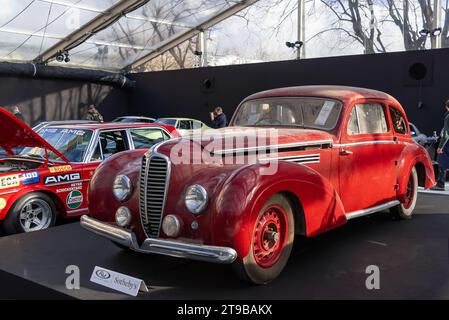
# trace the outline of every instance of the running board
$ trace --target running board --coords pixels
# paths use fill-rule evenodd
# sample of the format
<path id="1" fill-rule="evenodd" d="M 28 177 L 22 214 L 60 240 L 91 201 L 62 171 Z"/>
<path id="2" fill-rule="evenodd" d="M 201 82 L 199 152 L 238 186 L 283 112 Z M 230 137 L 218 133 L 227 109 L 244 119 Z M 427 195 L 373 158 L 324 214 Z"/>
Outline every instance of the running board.
<path id="1" fill-rule="evenodd" d="M 401 203 L 397 200 L 393 200 L 395 201 L 391 201 L 384 204 L 369 208 L 352 212 L 349 213 L 345 215 L 347 220 L 348 220 L 364 216 L 369 215 L 373 213 L 385 210 L 398 205 Z"/>

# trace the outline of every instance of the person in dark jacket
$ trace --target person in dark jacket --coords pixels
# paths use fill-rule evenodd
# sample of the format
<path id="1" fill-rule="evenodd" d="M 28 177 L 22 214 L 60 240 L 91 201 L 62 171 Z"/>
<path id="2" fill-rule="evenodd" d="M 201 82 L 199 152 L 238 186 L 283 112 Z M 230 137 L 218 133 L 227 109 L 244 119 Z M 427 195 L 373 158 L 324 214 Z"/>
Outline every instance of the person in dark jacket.
<path id="1" fill-rule="evenodd" d="M 449 138 L 449 99 L 445 104 L 446 112 L 444 118 L 444 124 L 443 128 L 441 132 L 441 138 L 437 150 L 438 155 L 437 160 L 439 165 L 439 169 L 436 189 L 445 190 L 446 172 L 449 168 L 449 142 L 448 144 Z"/>
<path id="2" fill-rule="evenodd" d="M 84 116 L 84 120 L 95 121 L 100 122 L 104 122 L 103 117 L 94 105 L 90 104 L 87 108 L 86 114 Z"/>
<path id="3" fill-rule="evenodd" d="M 212 122 L 212 128 L 218 129 L 219 128 L 223 128 L 227 126 L 228 125 L 226 116 L 223 112 L 222 108 L 220 107 L 216 107 L 213 112 L 210 113 Z"/>

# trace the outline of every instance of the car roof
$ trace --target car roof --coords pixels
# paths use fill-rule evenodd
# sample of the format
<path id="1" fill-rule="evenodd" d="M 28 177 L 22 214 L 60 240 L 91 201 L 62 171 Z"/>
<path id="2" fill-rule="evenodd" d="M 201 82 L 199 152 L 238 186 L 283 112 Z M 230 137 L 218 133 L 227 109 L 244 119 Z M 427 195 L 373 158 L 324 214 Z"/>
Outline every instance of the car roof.
<path id="1" fill-rule="evenodd" d="M 131 123 L 109 122 L 104 123 L 95 123 L 77 124 L 55 125 L 50 125 L 46 128 L 53 127 L 71 129 L 99 130 L 123 129 L 132 128 L 154 127 L 158 128 L 163 127 L 171 132 L 174 128 L 173 126 L 156 123 Z"/>
<path id="2" fill-rule="evenodd" d="M 142 116 L 121 116 L 116 118 L 117 119 L 150 119 L 154 120 L 154 118 Z"/>
<path id="3" fill-rule="evenodd" d="M 170 117 L 166 117 L 164 118 L 159 118 L 156 120 L 189 120 L 201 122 L 200 120 L 189 118 L 182 118 Z"/>
<path id="4" fill-rule="evenodd" d="M 269 90 L 256 93 L 246 98 L 244 101 L 263 98 L 276 97 L 299 97 L 303 96 L 310 97 L 320 97 L 339 100 L 345 102 L 360 99 L 377 99 L 394 101 L 399 104 L 395 98 L 384 92 L 376 90 L 357 87 L 333 85 L 312 85 L 308 86 L 287 87 Z"/>

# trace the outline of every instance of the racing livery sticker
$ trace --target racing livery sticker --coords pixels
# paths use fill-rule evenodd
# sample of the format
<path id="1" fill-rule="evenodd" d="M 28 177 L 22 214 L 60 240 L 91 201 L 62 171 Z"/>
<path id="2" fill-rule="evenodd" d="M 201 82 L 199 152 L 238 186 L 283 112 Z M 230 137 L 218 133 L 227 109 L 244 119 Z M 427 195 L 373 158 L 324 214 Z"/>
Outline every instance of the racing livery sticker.
<path id="1" fill-rule="evenodd" d="M 49 167 L 49 171 L 52 173 L 59 173 L 73 170 L 71 165 L 64 165 L 62 166 Z"/>
<path id="2" fill-rule="evenodd" d="M 40 176 L 38 172 L 28 172 L 30 173 L 25 173 L 21 174 L 21 176 L 20 180 L 21 180 L 23 185 L 28 185 L 38 183 L 40 182 Z"/>
<path id="3" fill-rule="evenodd" d="M 7 203 L 5 199 L 1 198 L 0 199 L 0 210 L 1 210 L 5 208 Z"/>
<path id="4" fill-rule="evenodd" d="M 13 174 L 15 175 L 10 175 L 2 177 L 0 177 L 0 189 L 4 189 L 12 187 L 16 187 L 20 186 L 20 175 L 18 174 Z"/>
<path id="5" fill-rule="evenodd" d="M 81 180 L 81 174 L 78 172 L 74 173 L 51 176 L 49 176 L 45 177 L 44 182 L 45 185 L 52 184 L 64 183 L 68 183 L 74 181 Z"/>
<path id="6" fill-rule="evenodd" d="M 75 191 L 72 191 L 67 195 L 66 202 L 68 208 L 72 209 L 76 209 L 80 207 L 83 201 L 83 196 L 81 192 L 77 190 L 73 190 Z"/>
<path id="7" fill-rule="evenodd" d="M 61 193 L 70 192 L 76 190 L 82 190 L 82 183 L 73 183 L 75 184 L 71 184 L 71 186 L 66 188 L 57 189 L 56 192 L 57 193 Z"/>

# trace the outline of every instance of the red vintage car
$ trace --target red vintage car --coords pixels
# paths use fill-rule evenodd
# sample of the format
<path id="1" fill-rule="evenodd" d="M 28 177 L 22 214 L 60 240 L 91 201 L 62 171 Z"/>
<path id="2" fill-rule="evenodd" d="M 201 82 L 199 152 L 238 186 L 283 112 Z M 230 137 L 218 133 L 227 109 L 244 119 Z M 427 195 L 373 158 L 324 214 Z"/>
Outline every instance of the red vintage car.
<path id="1" fill-rule="evenodd" d="M 348 220 L 388 209 L 398 219 L 410 219 L 417 200 L 417 186 L 429 188 L 434 185 L 433 169 L 428 153 L 411 139 L 407 117 L 398 101 L 386 93 L 362 88 L 335 86 L 304 86 L 271 90 L 255 94 L 245 99 L 238 107 L 230 123 L 230 127 L 216 131 L 214 140 L 209 137 L 176 139 L 156 145 L 145 154 L 129 152 L 109 158 L 96 172 L 90 183 L 89 206 L 91 217 L 85 215 L 81 219 L 81 226 L 111 240 L 121 247 L 144 253 L 152 253 L 233 265 L 238 275 L 251 283 L 264 284 L 276 278 L 287 263 L 295 236 L 300 235 L 311 237 L 345 224 Z M 277 138 L 275 143 L 259 137 L 266 137 L 266 130 L 275 132 Z M 248 161 L 256 155 L 256 161 Z M 255 145 L 249 143 L 261 140 Z"/>
<path id="2" fill-rule="evenodd" d="M 37 133 L 0 107 L 0 126 L 2 130 L 0 137 L 0 146 L 9 154 L 0 158 L 0 223 L 8 234 L 41 230 L 53 226 L 57 216 L 66 217 L 78 216 L 88 212 L 87 203 L 87 186 L 95 170 L 103 160 L 119 152 L 129 150 L 142 154 L 150 147 L 156 143 L 179 136 L 174 127 L 150 124 L 128 124 L 109 123 L 53 125 L 49 124 L 40 128 Z"/>

